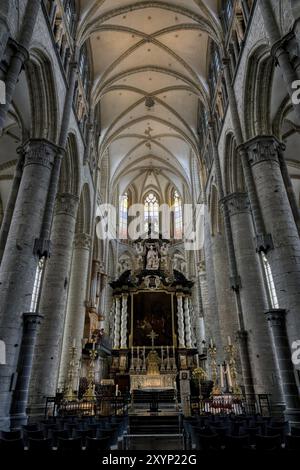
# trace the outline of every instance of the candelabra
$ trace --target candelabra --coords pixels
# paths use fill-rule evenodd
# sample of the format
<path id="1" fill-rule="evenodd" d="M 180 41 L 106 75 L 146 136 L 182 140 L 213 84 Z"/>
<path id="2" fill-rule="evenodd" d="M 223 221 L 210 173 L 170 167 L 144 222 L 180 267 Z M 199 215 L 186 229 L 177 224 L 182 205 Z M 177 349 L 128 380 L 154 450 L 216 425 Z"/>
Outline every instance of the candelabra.
<path id="1" fill-rule="evenodd" d="M 213 386 L 212 395 L 216 396 L 221 394 L 220 388 L 218 386 L 218 369 L 216 360 L 217 352 L 216 346 L 211 342 L 210 347 L 209 345 L 208 351 L 211 361 L 211 377 L 213 382 Z"/>
<path id="2" fill-rule="evenodd" d="M 83 398 L 88 399 L 94 399 L 96 398 L 95 391 L 95 361 L 97 356 L 97 352 L 95 349 L 95 343 L 93 343 L 93 348 L 90 352 L 90 361 L 88 371 L 88 378 L 87 376 L 88 382 L 88 387 L 86 391 L 83 396 Z"/>
<path id="3" fill-rule="evenodd" d="M 74 391 L 74 381 L 75 377 L 76 359 L 77 347 L 73 344 L 70 348 L 70 358 L 69 367 L 68 371 L 67 384 L 64 395 L 64 399 L 68 401 L 73 401 L 77 399 L 77 395 Z"/>
<path id="4" fill-rule="evenodd" d="M 241 395 L 242 392 L 240 387 L 237 381 L 237 377 L 236 360 L 235 361 L 237 351 L 235 346 L 230 342 L 224 349 L 228 353 L 229 357 L 228 367 L 227 372 L 227 376 L 229 388 L 231 388 L 234 395 Z"/>

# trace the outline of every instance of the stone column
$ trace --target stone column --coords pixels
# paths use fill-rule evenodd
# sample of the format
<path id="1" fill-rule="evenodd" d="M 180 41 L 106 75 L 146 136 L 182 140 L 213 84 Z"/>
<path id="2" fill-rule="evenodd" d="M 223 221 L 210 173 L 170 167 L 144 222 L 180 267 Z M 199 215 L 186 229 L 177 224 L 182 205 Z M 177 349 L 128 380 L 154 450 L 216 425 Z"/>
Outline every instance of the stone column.
<path id="1" fill-rule="evenodd" d="M 223 204 L 226 204 L 231 223 L 236 258 L 237 264 L 241 279 L 241 287 L 240 292 L 242 308 L 244 315 L 245 330 L 248 332 L 247 342 L 248 342 L 251 366 L 253 375 L 253 382 L 255 393 L 259 394 L 263 393 L 272 394 L 272 399 L 275 403 L 282 402 L 281 390 L 277 387 L 277 382 L 271 374 L 276 369 L 274 359 L 270 352 L 271 346 L 271 342 L 269 330 L 265 321 L 264 311 L 268 308 L 268 300 L 265 289 L 264 278 L 260 261 L 259 256 L 255 251 L 254 242 L 254 232 L 249 199 L 246 193 L 235 193 L 228 196 L 223 200 Z"/>
<path id="2" fill-rule="evenodd" d="M 25 155 L 23 175 L 21 180 L 13 216 L 0 271 L 0 339 L 5 341 L 7 350 L 7 365 L 0 368 L 0 429 L 4 424 L 3 420 L 7 420 L 11 396 L 11 385 L 15 373 L 20 346 L 22 326 L 22 320 L 21 316 L 25 309 L 29 312 L 38 259 L 35 249 L 36 238 L 39 238 L 53 162 L 56 151 L 56 147 L 46 140 L 31 139 L 25 146 L 24 151 Z"/>
<path id="3" fill-rule="evenodd" d="M 24 156 L 22 150 L 20 155 L 16 166 L 12 187 L 10 193 L 5 210 L 4 215 L 1 226 L 0 235 L 0 265 L 2 260 L 9 231 L 18 193 L 22 175 L 24 160 Z"/>
<path id="4" fill-rule="evenodd" d="M 128 313 L 127 309 L 128 299 L 128 294 L 122 294 L 122 305 L 121 324 L 121 348 L 126 350 L 127 346 L 127 319 Z"/>
<path id="5" fill-rule="evenodd" d="M 206 280 L 205 284 L 202 276 L 202 290 L 206 284 L 207 288 L 207 300 L 205 314 L 206 340 L 209 344 L 211 338 L 212 338 L 217 347 L 217 353 L 220 353 L 218 360 L 222 361 L 221 350 L 223 346 L 221 338 L 219 319 L 216 285 L 216 272 L 214 267 L 214 263 L 212 247 L 212 238 L 208 213 L 206 209 L 205 220 L 205 227 L 204 248 L 206 272 Z"/>
<path id="6" fill-rule="evenodd" d="M 85 233 L 77 233 L 75 236 L 72 260 L 70 284 L 69 288 L 67 310 L 64 331 L 62 351 L 59 375 L 59 386 L 63 385 L 66 381 L 70 359 L 69 352 L 73 342 L 75 339 L 77 351 L 75 359 L 75 363 L 80 364 L 82 349 L 82 343 L 84 328 L 86 309 L 86 290 L 91 242 L 91 236 Z M 78 383 L 75 377 L 74 383 Z"/>
<path id="7" fill-rule="evenodd" d="M 9 36 L 9 30 L 8 19 L 10 7 L 10 0 L 2 0 L 0 3 L 0 62 L 2 61 Z"/>
<path id="8" fill-rule="evenodd" d="M 225 252 L 227 251 L 230 280 L 230 284 L 231 288 L 234 293 L 235 305 L 235 309 L 232 309 L 232 313 L 229 318 L 222 321 L 220 316 L 220 325 L 231 326 L 237 325 L 239 329 L 238 331 L 239 337 L 247 338 L 248 335 L 245 329 L 245 314 L 241 299 L 241 280 L 238 268 L 232 230 L 232 226 L 227 205 L 223 204 L 224 196 L 224 192 L 221 168 L 219 154 L 213 130 L 212 124 L 210 124 L 209 128 L 214 155 L 214 160 L 216 177 L 219 194 L 221 200 L 220 203 L 222 208 L 224 223 L 224 230 L 226 239 Z M 240 354 L 242 370 L 243 380 L 245 388 L 245 392 L 252 395 L 254 391 L 253 384 L 253 376 L 249 354 L 248 345 L 247 341 L 240 341 Z M 215 270 L 217 272 L 222 269 L 225 264 L 223 260 L 223 265 L 222 264 Z M 224 279 L 220 285 L 226 286 L 226 280 Z M 227 339 L 223 339 L 223 345 L 227 345 Z M 234 315 L 234 311 L 237 313 Z"/>
<path id="9" fill-rule="evenodd" d="M 51 236 L 52 248 L 52 255 L 47 261 L 45 269 L 39 308 L 44 317 L 37 340 L 30 388 L 30 400 L 31 414 L 41 414 L 45 405 L 45 397 L 55 395 L 57 388 L 57 384 L 66 308 L 67 296 L 69 284 L 71 260 L 77 210 L 79 198 L 66 193 L 58 195 L 56 204 Z"/>
<path id="10" fill-rule="evenodd" d="M 188 348 L 192 348 L 192 341 L 191 322 L 190 314 L 189 301 L 189 296 L 185 295 L 187 296 L 184 296 L 184 317 L 185 329 L 185 333 L 186 347 Z"/>
<path id="11" fill-rule="evenodd" d="M 120 348 L 120 344 L 121 318 L 121 300 L 120 296 L 116 296 L 115 299 L 115 311 L 114 330 L 114 349 L 118 349 Z"/>
<path id="12" fill-rule="evenodd" d="M 293 82 L 299 79 L 298 78 L 296 71 L 295 71 L 288 53 L 284 47 L 281 40 L 281 34 L 273 9 L 272 5 L 271 0 L 259 0 L 259 6 L 261 11 L 265 26 L 272 48 L 272 53 L 277 62 L 281 69 L 284 81 L 285 81 L 289 95 L 292 96 L 295 90 L 292 87 Z M 300 122 L 300 105 L 293 102 L 293 106 L 299 122 Z"/>
<path id="13" fill-rule="evenodd" d="M 13 393 L 13 397 L 11 409 L 11 428 L 18 428 L 27 423 L 28 416 L 26 412 L 28 396 L 32 365 L 38 325 L 41 323 L 42 316 L 37 313 L 30 312 L 30 313 L 23 313 L 23 333 L 20 351 L 19 361 L 17 371 L 18 375 L 17 378 L 16 387 Z"/>
<path id="14" fill-rule="evenodd" d="M 285 323 L 286 311 L 282 309 L 274 309 L 266 312 L 267 319 L 271 328 L 274 352 L 280 377 L 280 382 L 286 407 L 285 414 L 291 425 L 300 423 L 300 405 L 299 394 L 295 379 L 294 368 L 291 359 L 291 352 L 287 336 Z"/>
<path id="15" fill-rule="evenodd" d="M 249 162 L 252 168 L 262 213 L 267 231 L 271 233 L 274 249 L 268 252 L 267 256 L 273 275 L 279 306 L 287 310 L 287 328 L 290 344 L 295 340 L 299 339 L 300 331 L 300 317 L 299 313 L 300 297 L 300 243 L 299 236 L 283 180 L 280 167 L 279 156 L 281 145 L 274 136 L 262 136 L 250 140 L 245 146 L 249 155 Z"/>
<path id="16" fill-rule="evenodd" d="M 182 293 L 178 293 L 177 295 L 176 293 L 177 299 L 177 307 L 178 327 L 178 338 L 179 348 L 185 348 L 185 344 L 184 323 L 183 302 L 183 295 Z"/>
<path id="17" fill-rule="evenodd" d="M 19 46 L 15 54 L 12 58 L 9 66 L 5 81 L 6 85 L 6 101 L 5 105 L 0 106 L 0 130 L 2 130 L 5 124 L 6 116 L 12 102 L 15 90 L 21 70 L 25 61 L 28 57 L 28 52 L 30 45 L 38 14 L 40 8 L 41 0 L 29 0 L 27 3 L 23 21 L 19 38 Z"/>
<path id="18" fill-rule="evenodd" d="M 223 234 L 217 232 L 212 238 L 212 250 L 215 273 L 216 292 L 218 305 L 218 320 L 220 331 L 221 344 L 218 344 L 214 338 L 213 338 L 217 348 L 217 354 L 223 356 L 223 348 L 228 344 L 228 336 L 234 336 L 239 327 L 237 311 L 235 303 L 234 292 L 231 286 L 228 257 L 225 238 Z"/>

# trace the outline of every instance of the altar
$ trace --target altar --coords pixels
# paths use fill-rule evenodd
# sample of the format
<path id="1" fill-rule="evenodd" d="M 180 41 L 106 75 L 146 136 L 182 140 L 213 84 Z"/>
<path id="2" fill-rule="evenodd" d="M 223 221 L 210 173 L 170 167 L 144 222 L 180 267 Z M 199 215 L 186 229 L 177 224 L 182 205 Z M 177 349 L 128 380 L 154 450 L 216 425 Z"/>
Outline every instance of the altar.
<path id="1" fill-rule="evenodd" d="M 138 374 L 130 376 L 130 390 L 144 390 L 144 391 L 156 389 L 159 390 L 176 389 L 176 373 L 174 374 L 165 374 L 149 375 L 145 374 L 145 375 Z"/>

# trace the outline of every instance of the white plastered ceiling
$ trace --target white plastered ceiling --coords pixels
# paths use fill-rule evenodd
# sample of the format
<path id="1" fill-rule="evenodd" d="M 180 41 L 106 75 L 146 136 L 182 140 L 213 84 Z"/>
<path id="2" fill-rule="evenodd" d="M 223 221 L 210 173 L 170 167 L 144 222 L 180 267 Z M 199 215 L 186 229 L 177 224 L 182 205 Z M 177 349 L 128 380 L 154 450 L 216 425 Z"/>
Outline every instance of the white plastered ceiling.
<path id="1" fill-rule="evenodd" d="M 99 144 L 100 158 L 107 151 L 109 156 L 111 188 L 119 187 L 120 194 L 131 184 L 135 185 L 141 198 L 148 187 L 154 189 L 164 197 L 167 184 L 173 184 L 182 195 L 184 188 L 189 192 L 191 183 L 190 164 L 191 155 L 198 155 L 197 116 L 199 100 L 206 101 L 208 92 L 207 79 L 207 64 L 209 36 L 217 37 L 219 29 L 217 18 L 217 1 L 172 0 L 168 2 L 156 1 L 150 2 L 121 0 L 89 1 L 81 1 L 81 18 L 78 34 L 82 41 L 89 39 L 91 43 L 94 76 L 93 97 L 94 103 L 101 101 L 101 138 Z"/>

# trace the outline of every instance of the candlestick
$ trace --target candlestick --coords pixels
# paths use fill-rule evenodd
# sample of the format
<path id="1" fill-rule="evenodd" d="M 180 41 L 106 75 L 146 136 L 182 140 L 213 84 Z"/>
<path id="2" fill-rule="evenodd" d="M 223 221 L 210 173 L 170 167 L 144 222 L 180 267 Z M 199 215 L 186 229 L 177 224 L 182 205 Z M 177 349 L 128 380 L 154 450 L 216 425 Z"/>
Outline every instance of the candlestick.
<path id="1" fill-rule="evenodd" d="M 229 388 L 232 388 L 232 384 L 233 386 L 232 382 L 231 373 L 229 364 L 227 364 L 227 369 L 226 371 L 228 384 Z"/>
<path id="2" fill-rule="evenodd" d="M 223 370 L 223 366 L 224 365 L 220 364 L 220 385 L 222 390 L 224 387 L 224 379 Z"/>

